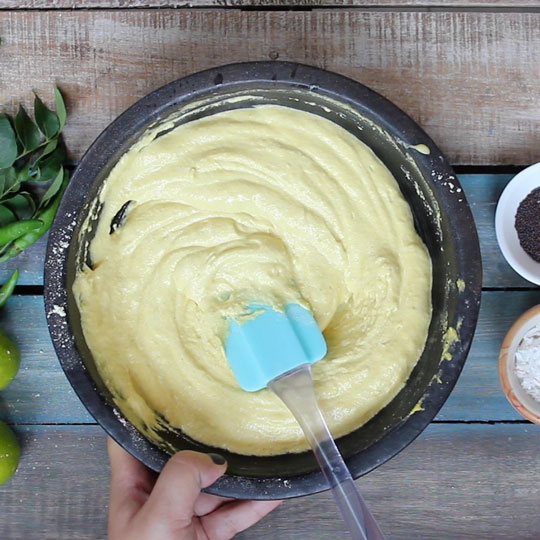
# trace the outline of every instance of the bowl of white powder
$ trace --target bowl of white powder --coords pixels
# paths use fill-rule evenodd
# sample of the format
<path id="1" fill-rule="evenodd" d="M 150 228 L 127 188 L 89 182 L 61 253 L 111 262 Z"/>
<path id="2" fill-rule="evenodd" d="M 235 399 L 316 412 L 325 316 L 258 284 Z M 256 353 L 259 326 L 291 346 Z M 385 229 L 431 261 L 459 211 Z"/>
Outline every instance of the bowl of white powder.
<path id="1" fill-rule="evenodd" d="M 512 406 L 524 417 L 532 422 L 540 425 L 540 304 L 530 309 L 518 318 L 511 327 L 504 338 L 499 357 L 499 375 L 503 389 Z"/>

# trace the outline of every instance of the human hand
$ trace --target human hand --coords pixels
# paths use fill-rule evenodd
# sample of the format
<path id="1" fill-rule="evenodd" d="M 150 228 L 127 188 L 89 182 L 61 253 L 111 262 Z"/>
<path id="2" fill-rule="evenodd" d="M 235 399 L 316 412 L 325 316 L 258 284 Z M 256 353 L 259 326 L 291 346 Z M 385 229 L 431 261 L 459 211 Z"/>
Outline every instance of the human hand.
<path id="1" fill-rule="evenodd" d="M 109 540 L 226 540 L 254 524 L 279 505 L 281 501 L 237 501 L 201 493 L 201 489 L 209 486 L 226 472 L 225 459 L 215 454 L 206 454 L 188 451 L 179 452 L 170 459 L 159 476 L 148 469 L 109 438 L 108 449 L 111 466 L 111 485 L 108 532 Z"/>

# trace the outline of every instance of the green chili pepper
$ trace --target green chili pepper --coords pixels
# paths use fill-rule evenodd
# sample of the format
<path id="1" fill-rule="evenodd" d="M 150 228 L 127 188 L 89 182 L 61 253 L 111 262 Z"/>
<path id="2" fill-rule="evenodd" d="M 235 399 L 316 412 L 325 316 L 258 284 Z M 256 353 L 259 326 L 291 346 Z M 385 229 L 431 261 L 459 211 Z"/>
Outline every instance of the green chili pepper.
<path id="1" fill-rule="evenodd" d="M 28 247 L 34 243 L 48 231 L 52 224 L 61 200 L 69 179 L 69 175 L 66 170 L 61 187 L 48 206 L 39 212 L 36 217 L 40 226 L 15 239 L 2 256 L 0 256 L 0 263 L 11 259 L 15 257 Z"/>
<path id="2" fill-rule="evenodd" d="M 0 228 L 0 246 L 6 245 L 20 237 L 37 229 L 42 226 L 42 221 L 38 219 L 31 219 L 29 220 L 24 220 L 10 223 Z"/>
<path id="3" fill-rule="evenodd" d="M 12 294 L 15 288 L 19 275 L 19 271 L 20 270 L 16 269 L 9 278 L 6 282 L 0 289 L 0 307 L 4 305 Z"/>

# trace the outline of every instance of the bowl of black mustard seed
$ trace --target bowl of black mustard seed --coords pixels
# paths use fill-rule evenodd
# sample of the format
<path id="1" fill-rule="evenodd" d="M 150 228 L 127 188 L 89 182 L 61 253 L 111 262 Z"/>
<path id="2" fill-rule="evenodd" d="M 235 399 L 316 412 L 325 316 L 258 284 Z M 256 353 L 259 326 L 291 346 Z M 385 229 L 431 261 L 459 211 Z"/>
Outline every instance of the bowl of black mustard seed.
<path id="1" fill-rule="evenodd" d="M 499 199 L 496 211 L 495 220 L 496 237 L 501 251 L 508 264 L 523 278 L 540 286 L 540 162 L 525 169 L 512 178 L 505 187 Z"/>

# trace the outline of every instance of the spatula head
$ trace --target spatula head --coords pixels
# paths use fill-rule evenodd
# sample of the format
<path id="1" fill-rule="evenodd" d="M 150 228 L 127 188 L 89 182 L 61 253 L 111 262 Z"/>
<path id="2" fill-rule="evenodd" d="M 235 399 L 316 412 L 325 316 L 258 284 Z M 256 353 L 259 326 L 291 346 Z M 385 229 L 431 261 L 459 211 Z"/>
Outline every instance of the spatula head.
<path id="1" fill-rule="evenodd" d="M 303 364 L 316 362 L 326 356 L 327 348 L 325 340 L 311 312 L 297 304 L 288 304 L 282 313 L 268 306 L 251 306 L 252 312 L 245 322 L 231 320 L 225 350 L 228 361 L 240 386 L 247 391 L 257 391 L 267 386 L 271 380 Z"/>

